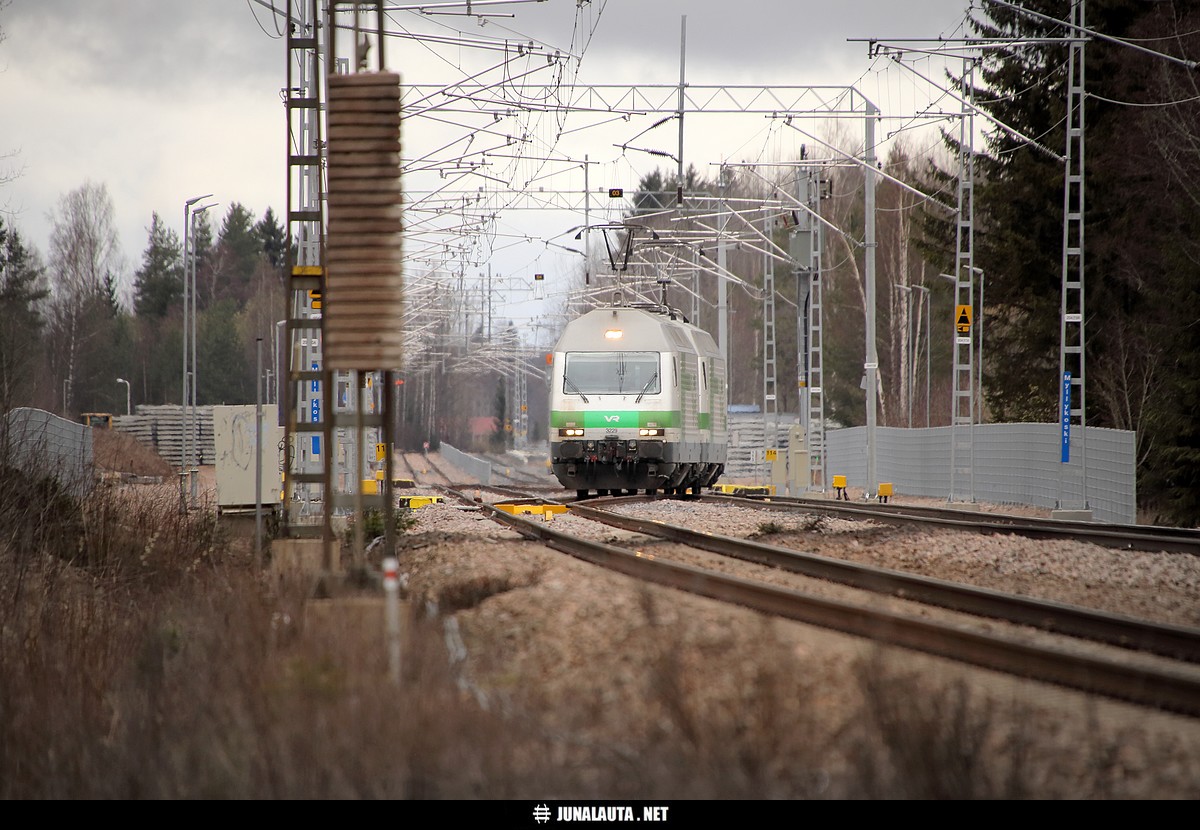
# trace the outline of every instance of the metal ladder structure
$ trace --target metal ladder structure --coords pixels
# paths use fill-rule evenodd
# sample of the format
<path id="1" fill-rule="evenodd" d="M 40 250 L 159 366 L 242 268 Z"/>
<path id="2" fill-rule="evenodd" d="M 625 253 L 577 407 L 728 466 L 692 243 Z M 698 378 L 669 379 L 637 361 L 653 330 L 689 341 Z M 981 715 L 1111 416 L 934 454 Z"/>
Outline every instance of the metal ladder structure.
<path id="1" fill-rule="evenodd" d="M 953 337 L 953 390 L 951 418 L 950 481 L 949 502 L 974 502 L 973 428 L 975 423 L 974 342 L 972 319 L 974 306 L 973 223 L 973 172 L 974 168 L 973 143 L 974 106 L 970 104 L 975 58 L 964 58 L 963 86 L 964 92 L 960 116 L 958 205 L 955 270 L 955 329 Z"/>
<path id="2" fill-rule="evenodd" d="M 516 446 L 522 448 L 528 445 L 529 440 L 528 405 L 527 371 L 526 358 L 521 349 L 518 348 L 515 353 L 517 355 L 515 380 L 517 388 L 517 421 L 515 428 L 514 442 Z"/>
<path id="3" fill-rule="evenodd" d="M 803 188 L 797 197 L 808 207 L 807 220 L 811 235 L 811 245 L 808 270 L 808 296 L 806 325 L 808 345 L 801 355 L 807 353 L 807 362 L 798 363 L 798 386 L 806 388 L 808 396 L 808 407 L 805 428 L 809 462 L 809 477 L 807 490 L 824 494 L 827 487 L 824 417 L 823 370 L 823 335 L 822 276 L 823 232 L 819 219 L 821 214 L 822 180 L 819 168 L 809 168 L 802 182 Z"/>
<path id="4" fill-rule="evenodd" d="M 775 309 L 775 257 L 768 248 L 764 246 L 763 321 L 764 374 L 763 379 L 763 416 L 765 431 L 763 445 L 774 450 L 778 445 L 778 438 L 776 432 L 778 413 L 777 388 L 776 334 Z M 764 234 L 767 239 L 773 239 L 774 217 L 768 215 L 764 220 Z"/>
<path id="5" fill-rule="evenodd" d="M 282 351 L 285 366 L 280 368 L 285 434 L 281 466 L 283 494 L 282 529 L 285 537 L 310 538 L 323 534 L 324 492 L 325 476 L 322 459 L 329 447 L 327 426 L 323 416 L 329 412 L 328 384 L 322 382 L 321 353 L 323 327 L 321 302 L 325 286 L 324 253 L 324 140 L 322 136 L 323 89 L 321 65 L 322 26 L 317 0 L 292 0 L 287 33 L 287 84 L 283 94 L 287 115 L 287 226 L 290 263 Z"/>
<path id="6" fill-rule="evenodd" d="M 1085 26 L 1083 0 L 1074 0 L 1071 11 L 1072 37 L 1069 46 L 1068 100 L 1066 131 L 1066 164 L 1064 188 L 1064 222 L 1063 233 L 1059 376 L 1061 380 L 1059 404 L 1062 438 L 1058 505 L 1060 509 L 1087 510 L 1085 363 L 1084 266 L 1084 217 L 1085 209 L 1084 170 L 1085 166 L 1084 59 L 1085 40 L 1077 35 L 1082 34 Z M 1080 450 L 1076 459 L 1070 456 L 1071 439 L 1076 437 Z M 1068 505 L 1067 493 L 1069 486 L 1080 495 Z"/>
<path id="7" fill-rule="evenodd" d="M 368 510 L 378 510 L 384 517 L 385 557 L 394 548 L 391 403 L 395 370 L 400 366 L 399 76 L 383 71 L 382 2 L 326 2 L 327 19 L 321 20 L 318 0 L 293 0 L 287 38 L 288 68 L 285 102 L 288 115 L 288 231 L 291 242 L 284 350 L 286 354 L 283 530 L 285 537 L 323 539 L 322 569 L 327 575 L 341 569 L 335 555 L 334 514 L 354 512 L 354 567 L 363 567 L 363 520 Z M 351 59 L 337 56 L 338 31 L 352 34 L 355 67 L 364 69 L 366 55 L 374 47 L 380 72 L 352 72 Z M 359 31 L 362 8 L 374 8 L 376 29 Z M 376 454 L 369 479 L 366 474 L 372 444 Z M 353 24 L 344 24 L 344 6 L 350 6 Z"/>

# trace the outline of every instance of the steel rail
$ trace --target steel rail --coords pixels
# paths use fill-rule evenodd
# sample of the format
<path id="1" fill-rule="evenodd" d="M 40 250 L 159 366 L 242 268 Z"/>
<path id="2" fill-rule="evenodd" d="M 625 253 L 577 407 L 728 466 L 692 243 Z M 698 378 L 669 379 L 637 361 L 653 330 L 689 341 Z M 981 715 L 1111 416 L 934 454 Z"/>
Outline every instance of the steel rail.
<path id="1" fill-rule="evenodd" d="M 1147 525 L 1050 518 L 989 512 L 976 514 L 991 522 L 1037 526 L 1084 531 L 1094 531 L 1098 529 L 1138 535 L 1156 539 L 1161 537 L 1193 542 L 1200 547 L 1200 529 L 1155 525 Z M 972 511 L 959 508 L 929 505 L 913 505 L 885 502 L 881 503 L 862 503 L 864 507 L 884 513 L 893 512 L 899 515 L 926 515 L 952 518 L 972 515 Z M 826 499 L 802 496 L 794 497 L 780 497 L 754 495 L 740 496 L 733 497 L 749 500 L 772 500 L 819 508 L 827 503 Z"/>
<path id="2" fill-rule="evenodd" d="M 492 465 L 491 469 L 493 476 L 499 476 L 511 482 L 514 487 L 523 486 L 537 486 L 543 484 L 545 479 L 534 474 L 521 469 L 508 462 L 501 456 L 490 454 L 483 454 L 479 456 Z"/>
<path id="3" fill-rule="evenodd" d="M 1106 547 L 1138 551 L 1181 553 L 1200 555 L 1200 531 L 1192 529 L 1151 526 L 1116 525 L 1082 521 L 968 512 L 961 509 L 881 503 L 877 504 L 831 504 L 824 500 L 807 498 L 749 495 L 745 496 L 705 494 L 703 499 L 778 510 L 805 510 L 833 515 L 897 523 L 916 522 L 951 528 L 991 533 L 1007 533 L 1036 538 L 1085 541 Z"/>
<path id="4" fill-rule="evenodd" d="M 432 454 L 423 454 L 424 461 L 432 472 L 444 482 L 444 486 L 453 489 L 457 488 L 452 477 L 448 475 L 440 464 L 436 463 Z M 442 482 L 434 482 L 435 486 Z"/>
<path id="5" fill-rule="evenodd" d="M 658 558 L 654 554 L 584 539 L 553 530 L 544 522 L 532 521 L 482 503 L 478 507 L 492 519 L 550 547 L 580 559 L 646 581 L 797 621 L 1041 682 L 1195 717 L 1200 716 L 1200 674 L 1189 667 L 1139 666 L 1044 645 L 1033 645 L 947 623 L 940 623 L 861 605 L 812 596 L 796 590 L 774 586 Z M 457 498 L 468 500 L 462 492 L 452 491 Z"/>
<path id="6" fill-rule="evenodd" d="M 417 477 L 414 469 L 408 458 L 408 453 L 405 451 L 394 452 L 394 456 L 398 458 L 398 465 L 401 469 L 398 478 L 404 478 L 417 483 Z"/>
<path id="7" fill-rule="evenodd" d="M 1111 613 L 868 565 L 744 539 L 701 532 L 655 520 L 635 518 L 595 507 L 573 504 L 570 508 L 573 513 L 616 527 L 698 547 L 708 551 L 854 587 L 971 614 L 1004 620 L 1052 632 L 1200 664 L 1200 629 L 1153 622 Z"/>

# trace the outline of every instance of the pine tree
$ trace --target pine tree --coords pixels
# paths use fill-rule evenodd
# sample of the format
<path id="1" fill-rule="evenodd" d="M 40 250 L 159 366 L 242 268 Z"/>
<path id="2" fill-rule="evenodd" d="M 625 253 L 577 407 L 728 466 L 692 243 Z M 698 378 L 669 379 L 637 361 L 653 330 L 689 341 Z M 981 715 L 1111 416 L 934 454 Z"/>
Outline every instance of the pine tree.
<path id="1" fill-rule="evenodd" d="M 165 226 L 155 211 L 148 232 L 149 236 L 141 267 L 134 273 L 134 312 L 139 317 L 164 318 L 172 308 L 182 304 L 183 277 L 181 244 L 176 233 Z"/>
<path id="2" fill-rule="evenodd" d="M 262 253 L 262 242 L 255 230 L 253 215 L 241 203 L 233 202 L 230 207 L 223 222 L 215 249 L 207 264 L 212 268 L 207 279 L 208 295 L 208 305 L 227 297 L 242 305 L 252 293 L 253 276 Z"/>
<path id="3" fill-rule="evenodd" d="M 288 248 L 288 242 L 285 231 L 279 224 L 276 216 L 272 208 L 268 207 L 262 218 L 254 227 L 255 234 L 259 240 L 262 252 L 271 266 L 275 268 L 282 268 L 286 263 Z"/>
<path id="4" fill-rule="evenodd" d="M 0 216 L 0 306 L 4 311 L 4 325 L 0 327 L 0 411 L 6 412 L 18 404 L 30 402 L 35 369 L 41 350 L 41 338 L 46 323 L 40 310 L 50 293 L 45 280 L 45 271 L 36 252 L 26 248 L 18 232 L 6 228 Z"/>
<path id="5" fill-rule="evenodd" d="M 198 330 L 197 355 L 198 368 L 197 387 L 198 405 L 249 403 L 254 400 L 254 363 L 247 358 L 239 329 L 241 315 L 234 300 L 225 299 L 200 314 Z"/>
<path id="6" fill-rule="evenodd" d="M 1200 382 L 1199 338 L 1192 335 L 1197 309 L 1197 201 L 1192 194 L 1200 192 L 1200 154 L 1193 148 L 1200 121 L 1195 74 L 1148 53 L 1095 37 L 1085 48 L 1085 316 L 1088 425 L 1138 430 L 1139 493 L 1144 504 L 1168 505 L 1172 520 L 1195 523 L 1200 516 L 1200 499 L 1194 497 L 1200 460 L 1200 418 L 1192 402 Z M 987 397 L 999 420 L 1054 421 L 1058 400 L 1062 278 L 1064 164 L 1051 154 L 1065 152 L 1067 47 L 1049 42 L 989 51 L 975 102 L 999 121 L 1034 139 L 1041 150 L 1001 128 L 991 127 L 976 194 L 976 262 L 987 274 L 989 362 L 1008 371 L 992 372 Z M 1173 4 L 1132 4 L 1115 0 L 1087 0 L 1085 25 L 1091 31 L 1191 57 L 1200 54 L 1196 10 Z M 1068 27 L 1023 15 L 1007 7 L 988 6 L 976 32 L 985 37 L 1063 38 Z M 1069 11 L 1060 3 L 1037 0 L 1022 7 L 1061 20 Z"/>

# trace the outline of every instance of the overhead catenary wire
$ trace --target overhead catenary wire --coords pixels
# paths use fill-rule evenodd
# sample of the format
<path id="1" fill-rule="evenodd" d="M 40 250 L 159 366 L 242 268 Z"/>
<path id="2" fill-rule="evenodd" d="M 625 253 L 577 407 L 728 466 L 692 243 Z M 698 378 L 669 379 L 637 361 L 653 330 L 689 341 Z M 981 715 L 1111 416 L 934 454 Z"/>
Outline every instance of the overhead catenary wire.
<path id="1" fill-rule="evenodd" d="M 445 142 L 438 149 L 423 151 L 413 173 L 426 170 L 447 180 L 419 200 L 408 203 L 405 210 L 414 219 L 412 231 L 415 243 L 410 260 L 433 255 L 440 238 L 458 233 L 473 238 L 469 244 L 445 250 L 448 256 L 487 257 L 486 251 L 511 250 L 534 241 L 544 250 L 550 246 L 542 240 L 533 240 L 530 235 L 495 233 L 503 213 L 520 199 L 538 196 L 527 189 L 528 183 L 571 174 L 570 166 L 579 161 L 542 152 L 544 146 L 555 146 L 564 133 L 561 129 L 550 132 L 541 128 L 511 132 L 522 145 L 522 151 L 510 155 L 468 146 L 466 136 Z M 560 123 L 583 114 L 571 106 L 561 83 L 561 73 L 577 70 L 585 48 L 564 59 L 547 57 L 554 47 L 542 41 L 544 55 L 534 58 L 534 51 L 522 48 L 482 71 L 462 70 L 463 82 L 442 85 L 459 102 L 468 101 L 482 109 L 503 104 L 518 110 L 503 118 L 529 125 L 548 114 Z M 480 182 L 491 203 L 471 208 L 452 220 L 440 206 L 447 191 Z M 467 116 L 449 118 L 447 108 L 428 96 L 421 117 L 478 135 L 502 135 L 489 124 L 472 124 Z M 428 40 L 425 47 L 435 52 L 449 48 L 487 53 L 480 43 L 455 36 L 453 42 Z M 546 60 L 549 74 L 559 73 L 559 78 L 539 86 L 522 87 L 515 82 L 519 77 L 540 77 L 530 61 Z M 783 133 L 779 121 L 767 120 L 765 144 Z M 712 226 L 696 230 L 697 240 L 705 233 L 715 246 L 717 237 Z M 593 208 L 611 215 L 620 210 L 615 203 L 604 203 Z M 476 79 L 490 91 L 487 96 L 478 93 L 466 78 Z M 635 177 L 649 169 L 623 160 Z M 577 32 L 585 32 L 584 16 L 576 15 Z M 668 123 L 676 116 L 659 117 L 652 126 Z M 604 117 L 605 123 L 628 117 L 610 114 Z M 622 160 L 619 153 L 606 163 L 614 165 Z M 459 71 L 462 61 L 446 63 Z M 747 213 L 732 221 L 744 224 Z M 502 41 L 506 47 L 523 38 Z M 489 41 L 493 47 L 501 41 Z"/>

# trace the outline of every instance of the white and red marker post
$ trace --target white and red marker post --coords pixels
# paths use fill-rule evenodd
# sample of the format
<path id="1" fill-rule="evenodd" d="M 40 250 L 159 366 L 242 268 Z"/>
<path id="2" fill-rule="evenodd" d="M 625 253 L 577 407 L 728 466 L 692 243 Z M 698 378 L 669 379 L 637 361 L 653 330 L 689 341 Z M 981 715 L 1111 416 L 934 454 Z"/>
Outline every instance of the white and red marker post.
<path id="1" fill-rule="evenodd" d="M 385 608 L 389 657 L 389 674 L 394 684 L 400 685 L 401 631 L 399 592 L 398 559 L 394 557 L 386 557 L 383 562 L 384 577 L 383 582 L 385 593 Z"/>

